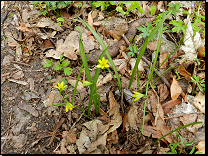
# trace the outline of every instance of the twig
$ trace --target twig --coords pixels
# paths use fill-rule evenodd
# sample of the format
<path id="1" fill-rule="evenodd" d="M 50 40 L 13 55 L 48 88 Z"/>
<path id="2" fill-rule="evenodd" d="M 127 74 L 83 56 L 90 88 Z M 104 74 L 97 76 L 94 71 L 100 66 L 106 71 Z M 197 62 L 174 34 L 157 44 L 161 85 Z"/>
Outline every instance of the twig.
<path id="1" fill-rule="evenodd" d="M 17 121 L 15 122 L 11 125 L 3 132 L 2 131 L 1 136 L 5 134 L 10 128 L 20 122 L 21 121 Z"/>
<path id="2" fill-rule="evenodd" d="M 154 68 L 154 71 L 161 79 L 168 87 L 169 88 L 170 88 L 170 84 L 166 79 L 163 75 L 162 77 L 162 72 L 161 74 L 159 70 L 158 72 L 156 68 Z M 151 66 L 151 62 L 147 60 L 145 56 L 142 56 L 142 59 L 150 66 Z M 131 45 L 129 41 L 126 37 L 127 36 L 123 35 L 122 36 L 126 43 L 130 46 Z"/>
<path id="3" fill-rule="evenodd" d="M 14 61 L 10 61 L 10 62 L 19 64 L 24 65 L 29 67 L 30 65 L 25 63 Z"/>

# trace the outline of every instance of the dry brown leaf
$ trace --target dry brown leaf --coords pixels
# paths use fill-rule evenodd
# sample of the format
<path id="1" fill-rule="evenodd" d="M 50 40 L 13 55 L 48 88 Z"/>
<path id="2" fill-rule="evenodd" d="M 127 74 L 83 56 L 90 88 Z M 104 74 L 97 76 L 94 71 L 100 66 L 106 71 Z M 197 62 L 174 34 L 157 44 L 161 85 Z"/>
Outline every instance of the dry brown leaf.
<path id="1" fill-rule="evenodd" d="M 26 104 L 27 103 L 21 102 L 23 103 L 19 103 L 18 106 L 19 108 L 24 110 L 28 112 L 32 115 L 36 117 L 38 117 L 38 111 L 34 108 L 33 107 Z"/>
<path id="2" fill-rule="evenodd" d="M 158 10 L 162 9 L 163 1 L 159 1 L 157 7 Z"/>
<path id="3" fill-rule="evenodd" d="M 181 94 L 182 90 L 179 84 L 175 78 L 173 76 L 173 79 L 170 90 L 172 100 L 173 100 L 177 99 L 180 94 Z"/>
<path id="4" fill-rule="evenodd" d="M 62 54 L 66 57 L 72 60 L 77 60 L 77 55 L 80 55 L 79 44 L 79 33 L 75 31 L 73 31 L 67 36 L 65 41 L 63 41 L 63 39 L 58 40 L 56 44 L 56 50 L 52 49 L 48 50 L 46 53 L 46 57 L 53 57 L 55 59 L 60 59 L 60 57 Z M 84 32 L 82 36 L 82 37 L 84 49 L 85 49 L 85 53 L 87 53 L 91 50 L 94 49 L 95 44 L 92 40 L 91 38 L 87 37 L 87 36 Z"/>
<path id="5" fill-rule="evenodd" d="M 51 91 L 51 92 L 46 100 L 42 102 L 46 105 L 44 106 L 47 106 L 52 107 L 52 103 L 56 104 L 61 103 L 62 99 L 58 91 Z"/>
<path id="6" fill-rule="evenodd" d="M 197 150 L 198 149 L 195 154 L 199 152 L 202 152 L 202 154 L 205 154 L 205 141 L 200 141 L 196 146 Z"/>
<path id="7" fill-rule="evenodd" d="M 101 21 L 97 21 L 99 22 L 94 22 L 93 25 L 96 26 L 100 26 L 102 24 Z"/>
<path id="8" fill-rule="evenodd" d="M 197 76 L 199 76 L 200 80 L 205 79 L 205 72 L 200 72 L 202 73 L 197 73 Z"/>
<path id="9" fill-rule="evenodd" d="M 89 11 L 88 18 L 88 23 L 92 28 L 93 26 L 93 20 L 91 12 L 92 14 L 92 10 L 90 13 Z"/>
<path id="10" fill-rule="evenodd" d="M 72 129 L 68 131 L 63 131 L 62 133 L 62 137 L 65 138 L 66 142 L 70 144 L 76 143 L 76 138 L 77 134 L 75 133 L 76 129 L 75 127 L 74 129 Z"/>
<path id="11" fill-rule="evenodd" d="M 51 18 L 44 18 L 40 19 L 40 21 L 34 26 L 37 27 L 44 27 L 42 28 L 46 27 L 51 28 L 57 31 L 61 31 L 62 33 L 63 30 L 60 26 L 53 21 L 52 20 Z"/>
<path id="12" fill-rule="evenodd" d="M 160 101 L 159 103 L 157 96 L 159 95 L 155 95 L 155 93 L 153 91 L 149 90 L 148 93 L 148 95 L 150 95 L 151 106 L 153 115 L 156 117 L 157 110 L 158 112 L 160 117 L 163 118 L 164 118 L 164 112 L 162 108 Z"/>
<path id="13" fill-rule="evenodd" d="M 107 133 L 109 134 L 110 133 L 117 129 L 122 123 L 122 117 L 120 113 L 120 104 L 116 101 L 112 92 L 111 90 L 109 93 L 109 106 L 110 104 L 109 116 L 111 116 L 111 120 L 109 124 L 107 125 L 112 126 L 108 131 Z"/>
<path id="14" fill-rule="evenodd" d="M 130 126 L 132 129 L 138 130 L 137 125 L 136 125 L 138 122 L 138 115 L 137 117 L 138 113 L 137 111 L 138 107 L 139 106 L 137 106 L 133 104 L 133 106 L 132 104 L 128 113 L 127 118 L 126 126 L 125 126 L 127 131 L 129 131 Z"/>
<path id="15" fill-rule="evenodd" d="M 65 147 L 66 139 L 65 138 L 61 140 L 60 148 L 60 152 L 62 152 L 59 154 L 67 154 L 67 149 Z"/>
<path id="16" fill-rule="evenodd" d="M 157 127 L 150 126 L 148 125 L 144 125 L 143 130 L 143 135 L 150 137 L 151 134 L 153 138 L 158 138 L 158 139 L 162 137 L 163 136 L 160 130 L 157 129 Z M 137 124 L 137 125 L 141 130 L 142 128 L 142 124 Z M 161 140 L 167 144 L 167 142 L 164 138 L 162 139 Z"/>
<path id="17" fill-rule="evenodd" d="M 169 53 L 162 53 L 161 55 L 160 53 L 159 62 L 159 67 L 161 65 L 164 60 L 168 57 Z M 165 71 L 168 64 L 168 58 L 160 68 L 163 69 L 165 69 Z"/>
<path id="18" fill-rule="evenodd" d="M 171 100 L 162 105 L 162 107 L 164 111 L 164 115 L 168 115 L 167 114 L 171 108 L 172 108 L 177 105 L 181 103 L 183 101 L 181 99 L 177 99 L 175 100 Z"/>
<path id="19" fill-rule="evenodd" d="M 160 100 L 160 103 L 164 101 L 168 96 L 169 95 L 169 91 L 166 85 L 165 84 L 161 84 L 157 86 Z"/>
<path id="20" fill-rule="evenodd" d="M 189 79 L 190 81 L 191 79 L 191 73 L 188 72 L 188 70 L 187 72 L 183 66 L 179 67 L 177 69 L 180 75 L 184 76 L 184 77 Z"/>
<path id="21" fill-rule="evenodd" d="M 107 133 L 108 132 L 105 133 L 98 139 L 90 144 L 89 148 L 85 151 L 85 154 L 87 154 L 95 150 L 95 148 L 96 150 L 98 146 L 101 145 L 106 145 Z"/>
<path id="22" fill-rule="evenodd" d="M 186 114 L 179 118 L 179 122 L 180 121 L 184 124 L 182 125 L 186 125 L 194 122 L 200 122 L 204 123 L 204 119 L 202 115 L 203 114 Z M 193 133 L 195 133 L 197 130 L 198 129 L 202 127 L 204 125 L 202 124 L 195 124 L 193 125 L 185 128 L 187 129 L 187 130 Z"/>
<path id="23" fill-rule="evenodd" d="M 54 48 L 54 47 L 50 41 L 45 39 L 44 41 L 40 46 L 41 50 L 44 51 L 50 48 Z"/>
<path id="24" fill-rule="evenodd" d="M 70 18 L 71 16 L 71 15 L 67 13 L 62 10 L 61 11 L 61 17 L 66 18 Z"/>
<path id="25" fill-rule="evenodd" d="M 24 74 L 22 70 L 17 72 L 11 77 L 16 80 L 21 79 L 24 77 Z"/>
<path id="26" fill-rule="evenodd" d="M 20 24 L 20 26 L 15 29 L 17 29 L 23 32 L 28 33 L 32 31 L 26 27 L 25 26 L 24 24 Z"/>
<path id="27" fill-rule="evenodd" d="M 108 31 L 108 34 L 115 39 L 119 40 L 118 41 L 122 38 L 121 35 L 126 33 L 128 30 L 128 25 L 126 24 L 121 25 L 115 26 L 117 27 L 113 30 Z"/>
<path id="28" fill-rule="evenodd" d="M 78 146 L 79 153 L 81 154 L 85 152 L 90 152 L 98 148 L 97 146 L 102 144 L 105 145 L 107 136 L 107 132 L 106 131 L 108 130 L 109 126 L 107 125 L 103 125 L 101 121 L 96 119 L 97 120 L 87 122 L 83 124 L 87 129 L 81 132 L 80 135 L 79 139 L 76 141 L 76 145 Z M 106 132 L 105 134 L 102 133 Z"/>
<path id="29" fill-rule="evenodd" d="M 155 50 L 156 42 L 158 41 L 153 41 L 155 42 L 148 42 L 147 47 L 150 51 L 154 51 Z"/>
<path id="30" fill-rule="evenodd" d="M 107 83 L 107 82 L 111 81 L 113 77 L 112 77 L 111 73 L 109 73 L 104 77 L 101 75 L 99 75 L 99 77 L 97 81 L 97 85 L 96 83 L 97 87 L 102 86 L 102 85 Z"/>
<path id="31" fill-rule="evenodd" d="M 199 92 L 195 97 L 193 102 L 194 106 L 200 110 L 204 115 L 205 113 L 205 95 L 201 92 Z"/>
<path id="32" fill-rule="evenodd" d="M 168 128 L 168 126 L 167 128 L 165 123 L 164 120 L 160 117 L 158 117 L 157 124 L 157 129 L 161 131 L 162 135 L 164 135 L 170 132 L 172 131 Z M 173 142 L 172 134 L 169 135 L 164 138 L 170 143 L 174 143 Z"/>
<path id="33" fill-rule="evenodd" d="M 107 139 L 108 143 L 108 146 L 110 144 L 111 146 L 112 143 L 115 144 L 117 143 L 119 138 L 118 135 L 117 130 L 115 130 L 110 134 L 109 134 Z"/>
<path id="34" fill-rule="evenodd" d="M 198 53 L 197 57 L 205 57 L 205 46 L 202 47 L 198 49 Z"/>

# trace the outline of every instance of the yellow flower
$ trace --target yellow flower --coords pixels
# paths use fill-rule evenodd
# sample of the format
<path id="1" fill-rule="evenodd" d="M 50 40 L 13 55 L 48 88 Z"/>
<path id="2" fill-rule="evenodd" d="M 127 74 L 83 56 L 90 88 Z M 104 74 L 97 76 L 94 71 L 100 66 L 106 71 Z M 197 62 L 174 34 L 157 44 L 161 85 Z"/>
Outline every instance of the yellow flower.
<path id="1" fill-rule="evenodd" d="M 87 81 L 81 81 L 83 82 L 83 86 L 88 86 L 92 84 L 91 82 Z"/>
<path id="2" fill-rule="evenodd" d="M 136 97 L 134 101 L 136 101 L 143 97 L 147 97 L 147 96 L 142 94 L 138 92 L 133 91 L 134 95 L 133 93 L 132 97 Z"/>
<path id="3" fill-rule="evenodd" d="M 64 81 L 62 81 L 61 84 L 58 82 L 56 83 L 59 85 L 54 87 L 58 89 L 59 89 L 60 92 L 62 92 L 65 87 L 66 89 L 67 85 L 64 86 Z"/>
<path id="4" fill-rule="evenodd" d="M 106 68 L 111 67 L 107 64 L 108 60 L 105 60 L 104 56 L 102 59 L 102 61 L 100 60 L 97 61 L 101 64 L 97 65 L 97 68 L 103 68 L 101 69 Z"/>
<path id="5" fill-rule="evenodd" d="M 66 107 L 66 111 L 67 113 L 69 109 L 72 110 L 73 110 L 74 107 L 71 103 L 67 102 Z"/>

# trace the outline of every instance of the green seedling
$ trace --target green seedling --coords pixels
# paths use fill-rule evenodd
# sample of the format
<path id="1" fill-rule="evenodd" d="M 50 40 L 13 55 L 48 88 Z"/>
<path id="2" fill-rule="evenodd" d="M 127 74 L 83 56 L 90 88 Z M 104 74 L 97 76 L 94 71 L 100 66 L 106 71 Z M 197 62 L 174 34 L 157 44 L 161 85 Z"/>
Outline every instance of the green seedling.
<path id="1" fill-rule="evenodd" d="M 151 9 L 150 14 L 153 16 L 156 10 L 156 7 L 155 6 L 151 6 Z"/>
<path id="2" fill-rule="evenodd" d="M 132 55 L 130 56 L 135 57 L 135 53 L 136 55 L 138 50 L 137 49 L 138 45 L 137 47 L 136 42 L 132 48 L 132 45 L 129 46 L 130 52 L 128 52 L 128 55 Z"/>
<path id="3" fill-rule="evenodd" d="M 178 9 L 181 7 L 180 3 L 176 3 L 176 4 L 171 3 L 166 6 L 169 6 L 168 11 L 170 11 L 175 17 L 177 12 L 182 12 Z"/>
<path id="4" fill-rule="evenodd" d="M 151 25 L 151 23 L 146 22 L 147 27 L 144 25 L 140 26 L 142 27 L 138 27 L 136 28 L 142 32 L 142 33 L 137 36 L 143 36 L 141 37 L 145 38 L 150 35 L 151 32 L 154 27 Z M 170 30 L 167 30 L 167 27 L 169 26 L 165 26 L 164 28 L 163 26 L 163 31 L 162 29 L 163 33 L 168 32 L 170 32 Z M 158 30 L 157 33 L 153 36 L 155 37 L 151 38 L 151 40 L 153 43 L 154 39 L 158 33 Z"/>
<path id="5" fill-rule="evenodd" d="M 78 2 L 81 3 L 77 6 L 82 7 L 86 6 L 86 4 L 83 4 L 82 2 Z"/>
<path id="6" fill-rule="evenodd" d="M 34 2 L 33 9 L 34 9 L 37 5 L 40 10 L 40 14 L 44 15 L 45 16 L 48 12 L 49 9 L 51 9 L 55 12 L 60 16 L 60 14 L 55 10 L 61 9 L 67 7 L 67 5 L 69 5 L 73 3 L 75 1 L 32 1 L 33 4 Z"/>
<path id="7" fill-rule="evenodd" d="M 185 141 L 183 137 L 177 133 L 176 132 L 176 136 L 180 138 L 180 142 L 174 143 L 169 144 L 170 148 L 172 152 L 168 152 L 164 154 L 181 154 L 182 153 L 182 149 L 186 146 L 190 146 L 194 143 L 194 139 L 193 141 L 184 143 L 184 141 Z M 195 149 L 195 144 L 192 148 L 192 149 L 189 154 L 193 154 L 193 153 Z M 179 146 L 177 145 L 181 145 L 180 150 L 178 153 L 176 150 L 176 148 Z"/>
<path id="8" fill-rule="evenodd" d="M 194 58 L 194 59 L 197 63 L 199 66 L 201 63 L 198 58 Z"/>
<path id="9" fill-rule="evenodd" d="M 205 92 L 205 88 L 204 79 L 200 81 L 199 76 L 193 75 L 191 78 L 191 82 L 196 83 L 194 84 L 198 84 L 197 85 L 202 92 Z"/>
<path id="10" fill-rule="evenodd" d="M 172 30 L 174 32 L 180 33 L 178 32 L 183 31 L 184 35 L 186 33 L 187 25 L 188 24 L 184 25 L 184 22 L 181 20 L 177 22 L 178 21 L 173 20 L 168 23 L 171 24 L 175 26 Z"/>
<path id="11" fill-rule="evenodd" d="M 178 72 L 175 72 L 177 76 L 177 80 L 181 80 L 179 79 L 181 78 Z"/>
<path id="12" fill-rule="evenodd" d="M 54 66 L 54 70 L 58 71 L 59 70 L 64 69 L 64 74 L 67 75 L 71 75 L 72 72 L 71 72 L 73 69 L 69 67 L 65 67 L 67 66 L 71 63 L 70 62 L 69 60 L 65 60 L 64 62 L 65 57 L 64 59 L 63 53 L 60 57 L 59 65 L 54 65 L 54 63 L 52 59 L 50 60 L 46 59 L 47 62 L 49 62 L 45 64 L 44 67 L 44 68 L 52 66 Z"/>
<path id="13" fill-rule="evenodd" d="M 129 16 L 130 11 L 136 9 L 138 9 L 141 14 L 144 12 L 144 11 L 140 5 L 140 1 L 96 1 L 98 2 L 94 1 L 92 2 L 91 3 L 91 4 L 94 10 L 94 8 L 96 8 L 101 7 L 101 11 L 103 11 L 103 10 L 108 8 L 111 5 L 115 6 L 116 4 L 116 9 L 114 9 L 118 12 L 119 12 L 124 15 Z M 124 4 L 131 4 L 129 8 L 125 11 L 123 10 L 124 6 Z"/>

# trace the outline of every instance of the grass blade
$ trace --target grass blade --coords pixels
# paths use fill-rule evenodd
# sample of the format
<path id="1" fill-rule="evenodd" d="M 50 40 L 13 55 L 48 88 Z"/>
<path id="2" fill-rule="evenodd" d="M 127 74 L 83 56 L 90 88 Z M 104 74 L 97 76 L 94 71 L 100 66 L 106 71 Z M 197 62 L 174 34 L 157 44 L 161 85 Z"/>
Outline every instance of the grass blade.
<path id="1" fill-rule="evenodd" d="M 98 41 L 100 44 L 103 50 L 105 50 L 106 48 L 105 44 L 104 43 L 100 37 L 92 27 L 78 16 L 77 16 L 87 27 L 92 33 Z M 105 53 L 114 71 L 118 81 L 120 89 L 119 87 L 120 92 L 122 90 L 122 86 L 120 78 L 114 63 L 113 62 L 113 61 L 108 51 L 109 50 L 106 50 Z M 100 60 L 100 57 L 99 58 Z"/>

